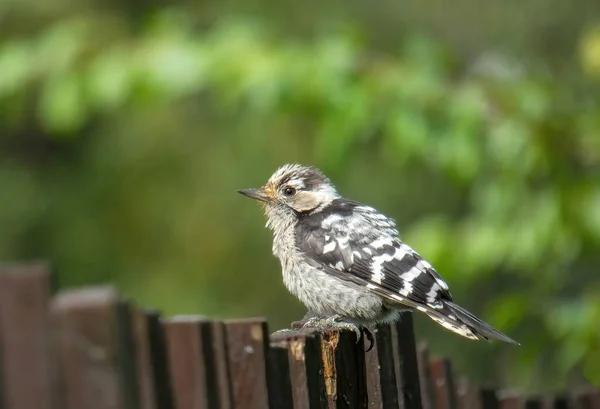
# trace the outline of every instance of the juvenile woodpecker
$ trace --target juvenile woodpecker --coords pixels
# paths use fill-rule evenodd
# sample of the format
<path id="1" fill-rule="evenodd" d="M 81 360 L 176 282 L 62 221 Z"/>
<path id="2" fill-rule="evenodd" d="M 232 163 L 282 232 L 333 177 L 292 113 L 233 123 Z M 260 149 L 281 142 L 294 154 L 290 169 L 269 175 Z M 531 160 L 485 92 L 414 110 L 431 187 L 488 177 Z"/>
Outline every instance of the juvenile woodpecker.
<path id="1" fill-rule="evenodd" d="M 351 329 L 360 335 L 363 328 L 376 323 L 393 322 L 402 310 L 418 310 L 449 330 L 470 339 L 496 339 L 517 344 L 511 338 L 481 320 L 454 302 L 447 284 L 433 267 L 409 246 L 401 241 L 394 221 L 371 207 L 342 197 L 337 192 L 335 187 L 321 171 L 313 167 L 294 164 L 287 164 L 278 169 L 262 188 L 238 190 L 238 193 L 263 202 L 268 226 L 274 233 L 273 253 L 281 261 L 284 285 L 312 312 L 317 315 L 306 322 L 305 326 Z"/>

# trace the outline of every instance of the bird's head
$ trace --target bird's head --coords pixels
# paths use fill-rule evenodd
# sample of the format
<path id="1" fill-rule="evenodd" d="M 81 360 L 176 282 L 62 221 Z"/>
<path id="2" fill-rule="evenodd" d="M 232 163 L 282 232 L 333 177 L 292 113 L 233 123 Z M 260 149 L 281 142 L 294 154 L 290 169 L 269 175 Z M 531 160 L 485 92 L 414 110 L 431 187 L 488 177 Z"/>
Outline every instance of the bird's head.
<path id="1" fill-rule="evenodd" d="M 335 199 L 339 197 L 334 186 L 326 176 L 317 168 L 295 164 L 288 164 L 279 168 L 269 179 L 263 187 L 256 189 L 243 189 L 237 191 L 246 196 L 260 201 L 265 204 L 267 213 L 273 209 L 298 215 L 303 213 L 321 209 L 329 204 Z"/>

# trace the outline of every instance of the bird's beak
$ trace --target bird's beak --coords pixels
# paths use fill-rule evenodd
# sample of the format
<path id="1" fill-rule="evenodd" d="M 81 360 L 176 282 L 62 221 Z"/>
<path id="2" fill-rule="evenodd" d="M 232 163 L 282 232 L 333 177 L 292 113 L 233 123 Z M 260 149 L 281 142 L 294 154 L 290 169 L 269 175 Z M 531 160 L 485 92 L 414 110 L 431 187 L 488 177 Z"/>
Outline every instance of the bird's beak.
<path id="1" fill-rule="evenodd" d="M 237 192 L 243 195 L 260 201 L 267 202 L 270 198 L 263 188 L 258 188 L 260 189 L 243 189 L 237 190 Z"/>

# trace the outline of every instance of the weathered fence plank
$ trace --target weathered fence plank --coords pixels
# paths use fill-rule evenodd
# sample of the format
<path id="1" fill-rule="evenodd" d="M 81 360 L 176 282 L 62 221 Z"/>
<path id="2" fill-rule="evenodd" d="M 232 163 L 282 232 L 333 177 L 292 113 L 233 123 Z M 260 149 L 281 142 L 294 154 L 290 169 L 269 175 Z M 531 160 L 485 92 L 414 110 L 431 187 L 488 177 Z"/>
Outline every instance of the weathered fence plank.
<path id="1" fill-rule="evenodd" d="M 0 360 L 2 364 L 0 380 L 0 408 L 3 402 L 7 409 L 48 409 L 52 407 L 53 390 L 48 317 L 47 311 L 51 293 L 51 274 L 46 264 L 37 263 L 18 265 L 0 265 Z"/>
<path id="2" fill-rule="evenodd" d="M 419 369 L 419 373 L 421 392 L 421 400 L 423 409 L 433 409 L 434 405 L 433 398 L 434 394 L 429 364 L 429 353 L 427 344 L 425 342 L 421 342 L 417 348 L 417 356 Z"/>
<path id="3" fill-rule="evenodd" d="M 499 405 L 500 409 L 522 409 L 524 405 L 522 396 L 514 392 L 510 391 L 504 391 L 499 398 Z"/>
<path id="4" fill-rule="evenodd" d="M 131 315 L 126 303 L 121 299 L 117 291 L 111 287 L 94 287 L 84 289 L 61 292 L 51 301 L 51 314 L 53 325 L 53 342 L 59 369 L 59 379 L 58 392 L 61 398 L 59 409 L 139 409 L 138 392 L 131 328 Z"/>
<path id="5" fill-rule="evenodd" d="M 386 409 L 400 409 L 400 401 L 399 396 L 400 392 L 398 388 L 399 382 L 396 374 L 397 370 L 400 366 L 397 350 L 394 350 L 395 339 L 392 333 L 392 329 L 390 325 L 379 325 L 374 335 L 377 348 L 379 366 L 379 374 L 381 382 L 381 391 L 383 406 Z"/>
<path id="6" fill-rule="evenodd" d="M 543 409 L 543 403 L 541 398 L 537 396 L 530 396 L 525 399 L 525 403 L 524 405 L 525 409 Z"/>
<path id="7" fill-rule="evenodd" d="M 572 397 L 575 409 L 600 409 L 600 389 L 593 388 L 589 387 L 585 387 L 577 389 L 573 392 Z"/>
<path id="8" fill-rule="evenodd" d="M 497 395 L 496 390 L 489 388 L 482 388 L 479 392 L 481 403 L 481 409 L 499 409 L 499 401 Z"/>
<path id="9" fill-rule="evenodd" d="M 271 343 L 267 357 L 267 376 L 269 408 L 284 408 L 295 409 L 290 376 L 290 365 L 288 355 L 288 350 L 287 346 L 288 342 Z M 305 385 L 297 385 L 302 388 Z"/>
<path id="10" fill-rule="evenodd" d="M 292 391 L 294 403 L 294 409 L 315 409 L 328 407 L 326 393 L 325 381 L 323 376 L 324 370 L 322 359 L 320 336 L 312 331 L 296 331 L 296 335 L 291 336 L 287 342 L 288 350 L 288 357 L 290 368 L 290 378 L 293 386 Z M 275 334 L 274 339 L 278 338 Z"/>
<path id="11" fill-rule="evenodd" d="M 217 321 L 213 321 L 211 324 L 212 340 L 212 349 L 214 356 L 216 387 L 218 391 L 219 401 L 218 406 L 214 409 L 229 409 L 233 408 L 233 399 L 230 378 L 226 343 L 225 338 L 225 328 L 223 322 Z"/>
<path id="12" fill-rule="evenodd" d="M 367 407 L 367 397 L 364 352 L 362 343 L 357 342 L 355 333 L 347 331 L 342 332 L 334 331 L 321 333 L 321 348 L 324 368 L 326 391 L 330 406 L 337 409 L 348 408 L 360 409 Z M 330 405 L 333 399 L 334 405 Z"/>
<path id="13" fill-rule="evenodd" d="M 567 396 L 562 395 L 558 395 L 556 396 L 552 396 L 547 398 L 546 403 L 546 407 L 549 409 L 569 409 L 570 407 L 570 403 L 567 397 Z"/>
<path id="14" fill-rule="evenodd" d="M 377 336 L 378 338 L 378 329 L 374 329 L 372 344 L 367 337 L 363 337 L 363 350 L 367 350 L 371 345 L 371 350 L 365 353 L 366 382 L 368 402 L 368 407 L 374 409 L 382 408 L 383 406 L 382 386 L 381 373 L 381 367 L 379 357 Z"/>
<path id="15" fill-rule="evenodd" d="M 263 409 L 268 407 L 267 376 L 266 358 L 268 343 L 268 335 L 266 321 L 262 319 L 246 319 L 225 321 L 225 335 L 227 346 L 229 370 L 231 380 L 233 399 L 233 408 L 238 409 Z"/>
<path id="16" fill-rule="evenodd" d="M 173 405 L 170 381 L 167 368 L 167 361 L 164 336 L 158 312 L 139 310 L 133 310 L 134 342 L 136 354 L 137 375 L 139 384 L 140 409 L 172 409 Z"/>
<path id="17" fill-rule="evenodd" d="M 217 407 L 219 399 L 215 373 L 214 356 L 212 352 L 212 341 L 211 322 L 201 317 L 195 316 L 176 316 L 164 321 L 165 340 L 168 358 L 168 366 L 171 377 L 171 383 L 173 391 L 173 409 L 200 409 Z"/>
<path id="18" fill-rule="evenodd" d="M 405 311 L 400 314 L 399 319 L 394 326 L 397 340 L 400 365 L 398 373 L 401 385 L 401 392 L 403 404 L 405 409 L 422 409 L 421 396 L 421 391 L 419 379 L 418 363 L 414 330 L 412 316 L 411 312 Z"/>
<path id="19" fill-rule="evenodd" d="M 462 378 L 458 380 L 456 387 L 457 407 L 460 408 L 478 409 L 482 409 L 481 397 L 479 393 L 480 392 L 477 386 L 467 380 L 467 379 Z"/>
<path id="20" fill-rule="evenodd" d="M 316 364 L 316 371 L 319 372 L 319 362 L 317 353 L 312 356 L 307 356 L 306 337 L 302 335 L 289 337 L 281 337 L 276 333 L 270 336 L 274 343 L 283 343 L 286 347 L 289 370 L 290 381 L 292 386 L 292 392 L 293 409 L 302 409 L 319 408 L 321 403 L 318 380 L 315 386 L 314 395 L 311 403 L 311 392 L 310 388 L 311 384 L 307 371 L 307 360 L 312 359 L 314 364 Z M 278 341 L 278 339 L 287 339 L 283 341 Z"/>
<path id="21" fill-rule="evenodd" d="M 444 358 L 435 357 L 430 359 L 429 365 L 431 374 L 435 397 L 435 409 L 457 409 L 456 389 L 450 362 Z"/>

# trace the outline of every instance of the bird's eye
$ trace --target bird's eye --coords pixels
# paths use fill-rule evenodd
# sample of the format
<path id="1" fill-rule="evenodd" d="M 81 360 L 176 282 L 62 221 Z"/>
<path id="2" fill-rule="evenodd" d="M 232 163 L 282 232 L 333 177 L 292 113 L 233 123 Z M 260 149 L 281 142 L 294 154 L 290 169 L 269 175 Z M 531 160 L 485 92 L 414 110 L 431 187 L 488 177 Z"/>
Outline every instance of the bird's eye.
<path id="1" fill-rule="evenodd" d="M 293 196 L 296 192 L 296 189 L 288 186 L 289 187 L 284 188 L 283 193 L 285 196 L 289 197 Z"/>

